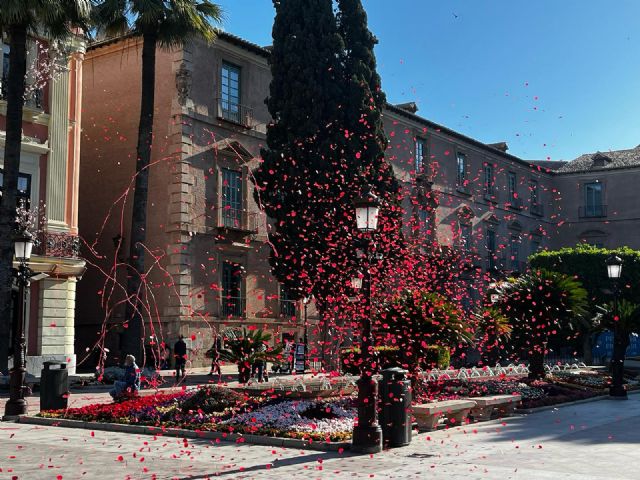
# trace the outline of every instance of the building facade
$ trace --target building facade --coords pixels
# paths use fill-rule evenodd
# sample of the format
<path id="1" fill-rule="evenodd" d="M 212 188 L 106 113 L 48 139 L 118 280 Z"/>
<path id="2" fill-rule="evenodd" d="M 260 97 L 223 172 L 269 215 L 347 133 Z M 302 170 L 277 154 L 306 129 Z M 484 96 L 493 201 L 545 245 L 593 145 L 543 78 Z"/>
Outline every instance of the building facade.
<path id="1" fill-rule="evenodd" d="M 250 173 L 257 164 L 270 116 L 264 103 L 270 83 L 269 50 L 223 32 L 212 46 L 197 42 L 173 51 L 157 51 L 154 139 L 150 176 L 147 226 L 148 270 L 144 296 L 148 311 L 147 342 L 153 346 L 159 331 L 167 342 L 184 334 L 195 357 L 211 346 L 211 331 L 240 326 L 269 329 L 279 339 L 302 337 L 305 323 L 301 302 L 292 302 L 268 270 L 267 220 L 254 200 Z M 538 250 L 588 241 L 610 247 L 626 244 L 640 249 L 640 237 L 628 235 L 640 227 L 630 201 L 632 179 L 640 170 L 627 164 L 621 169 L 615 159 L 600 170 L 577 168 L 587 160 L 568 162 L 529 162 L 509 154 L 506 143 L 486 144 L 420 117 L 414 103 L 386 107 L 384 114 L 385 129 L 389 138 L 388 157 L 403 188 L 406 234 L 428 245 L 434 242 L 460 250 L 475 267 L 488 273 L 524 271 L 527 257 Z M 87 256 L 91 265 L 80 287 L 82 300 L 77 307 L 77 349 L 93 351 L 104 337 L 109 350 L 119 350 L 118 329 L 123 320 L 128 228 L 130 220 L 140 95 L 141 41 L 130 36 L 97 43 L 87 50 L 84 88 L 83 163 L 80 191 L 83 201 L 80 211 L 80 231 L 88 245 Z M 314 309 L 310 307 L 306 331 L 312 339 L 320 334 Z M 629 226 L 622 229 L 601 220 L 614 218 Z"/>
<path id="2" fill-rule="evenodd" d="M 19 199 L 31 208 L 38 207 L 43 218 L 37 244 L 29 266 L 36 272 L 46 273 L 48 277 L 32 284 L 27 301 L 26 335 L 27 339 L 27 371 L 39 375 L 43 362 L 49 360 L 65 362 L 72 374 L 76 367 L 76 357 L 74 349 L 76 285 L 85 270 L 85 263 L 79 256 L 78 219 L 78 203 L 83 60 L 86 46 L 82 36 L 75 36 L 62 44 L 55 58 L 50 58 L 53 50 L 46 39 L 30 38 L 28 42 L 28 68 L 27 83 L 28 97 L 25 102 L 23 117 L 23 131 L 19 183 Z M 0 186 L 5 141 L 6 85 L 9 63 L 9 45 L 3 41 L 0 88 Z M 43 72 L 37 70 L 45 63 L 56 62 L 57 67 Z M 18 320 L 14 307 L 11 330 L 15 330 Z M 17 292 L 14 304 L 18 301 Z"/>

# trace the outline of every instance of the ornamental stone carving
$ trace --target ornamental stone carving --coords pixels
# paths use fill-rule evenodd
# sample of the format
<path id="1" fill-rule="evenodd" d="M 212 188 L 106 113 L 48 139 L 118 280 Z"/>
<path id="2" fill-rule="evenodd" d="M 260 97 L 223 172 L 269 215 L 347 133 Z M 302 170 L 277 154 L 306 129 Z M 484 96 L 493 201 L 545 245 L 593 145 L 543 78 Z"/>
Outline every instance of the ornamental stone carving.
<path id="1" fill-rule="evenodd" d="M 187 68 L 185 62 L 182 62 L 179 69 L 177 70 L 175 75 L 176 81 L 176 88 L 178 96 L 178 101 L 181 106 L 185 106 L 188 99 L 190 95 L 191 85 L 191 72 Z"/>

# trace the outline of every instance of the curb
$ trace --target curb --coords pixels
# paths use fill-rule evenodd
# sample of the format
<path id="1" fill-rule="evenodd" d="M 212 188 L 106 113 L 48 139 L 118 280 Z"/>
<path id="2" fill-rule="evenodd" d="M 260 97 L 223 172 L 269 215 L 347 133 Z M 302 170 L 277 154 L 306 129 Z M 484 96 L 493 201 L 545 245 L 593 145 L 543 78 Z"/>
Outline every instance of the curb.
<path id="1" fill-rule="evenodd" d="M 514 413 L 521 414 L 532 414 L 549 410 L 556 409 L 562 407 L 570 406 L 594 402 L 604 400 L 610 399 L 610 397 L 607 393 L 603 395 L 600 395 L 589 398 L 578 400 L 572 402 L 560 403 L 557 404 L 527 409 L 516 409 Z M 627 396 L 639 394 L 640 390 L 635 390 L 633 391 L 628 391 Z"/>
<path id="2" fill-rule="evenodd" d="M 168 428 L 139 425 L 90 422 L 76 420 L 39 417 L 24 415 L 16 419 L 16 423 L 37 425 L 105 431 L 149 435 L 153 435 L 210 440 L 218 440 L 242 444 L 242 443 L 277 447 L 325 451 L 350 450 L 351 442 L 337 442 L 333 443 L 319 442 L 314 442 L 298 439 L 247 434 L 238 434 L 223 432 L 193 430 L 174 428 Z"/>

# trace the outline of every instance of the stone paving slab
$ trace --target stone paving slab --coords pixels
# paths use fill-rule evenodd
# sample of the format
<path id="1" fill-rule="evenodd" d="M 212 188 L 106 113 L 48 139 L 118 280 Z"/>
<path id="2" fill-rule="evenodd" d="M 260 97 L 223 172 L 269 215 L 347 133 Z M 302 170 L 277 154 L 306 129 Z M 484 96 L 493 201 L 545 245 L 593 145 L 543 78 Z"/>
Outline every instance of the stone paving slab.
<path id="1" fill-rule="evenodd" d="M 561 407 L 533 414 L 448 429 L 415 436 L 411 445 L 374 455 L 357 456 L 349 452 L 312 452 L 289 448 L 242 445 L 213 440 L 191 439 L 29 425 L 0 422 L 0 478 L 38 479 L 200 479 L 215 478 L 240 479 L 400 479 L 500 479 L 637 480 L 640 459 L 640 395 L 631 395 L 628 401 L 607 400 Z"/>

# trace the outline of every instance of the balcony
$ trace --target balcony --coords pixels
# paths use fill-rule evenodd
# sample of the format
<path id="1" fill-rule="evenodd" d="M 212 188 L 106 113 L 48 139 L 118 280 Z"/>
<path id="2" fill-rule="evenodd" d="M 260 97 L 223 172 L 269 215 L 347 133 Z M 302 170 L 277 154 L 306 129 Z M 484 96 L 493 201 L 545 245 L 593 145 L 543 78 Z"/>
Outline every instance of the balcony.
<path id="1" fill-rule="evenodd" d="M 26 96 L 24 105 L 30 108 L 39 110 L 43 110 L 43 103 L 44 93 L 43 89 L 39 88 L 29 92 Z M 8 79 L 7 75 L 4 75 L 0 81 L 0 100 L 6 100 L 8 92 L 7 93 Z"/>
<path id="2" fill-rule="evenodd" d="M 497 191 L 493 190 L 489 191 L 485 191 L 483 196 L 484 200 L 489 202 L 496 203 L 498 202 L 498 195 Z"/>
<path id="3" fill-rule="evenodd" d="M 507 262 L 505 257 L 499 257 L 494 253 L 488 252 L 486 260 L 486 267 L 487 271 L 492 272 L 505 270 Z"/>
<path id="4" fill-rule="evenodd" d="M 460 193 L 467 196 L 471 196 L 471 194 L 472 194 L 470 189 L 468 186 L 459 184 L 459 185 L 456 186 L 456 192 Z"/>
<path id="5" fill-rule="evenodd" d="M 253 109 L 244 105 L 229 101 L 228 99 L 218 98 L 215 99 L 216 105 L 216 117 L 221 119 L 249 129 L 253 128 L 256 124 L 253 113 Z"/>
<path id="6" fill-rule="evenodd" d="M 579 218 L 602 218 L 607 216 L 607 205 L 587 205 L 579 207 Z"/>
<path id="7" fill-rule="evenodd" d="M 226 206 L 216 209 L 216 224 L 217 228 L 248 233 L 257 233 L 258 229 L 258 212 L 249 212 L 243 209 L 236 209 Z"/>
<path id="8" fill-rule="evenodd" d="M 280 299 L 279 304 L 280 302 L 280 316 L 286 318 L 292 318 L 296 316 L 296 301 L 292 300 Z"/>
<path id="9" fill-rule="evenodd" d="M 246 297 L 233 296 L 225 295 L 223 294 L 220 299 L 220 316 L 224 318 L 244 318 L 246 315 Z"/>
<path id="10" fill-rule="evenodd" d="M 525 272 L 527 265 L 528 264 L 524 261 L 516 260 L 511 260 L 510 258 L 509 263 L 509 270 L 514 273 L 521 273 Z"/>
<path id="11" fill-rule="evenodd" d="M 536 202 L 532 202 L 530 205 L 530 213 L 533 215 L 542 217 L 544 214 L 543 204 Z"/>
<path id="12" fill-rule="evenodd" d="M 512 197 L 510 201 L 506 204 L 507 207 L 513 210 L 523 210 L 523 207 L 524 208 L 522 199 L 518 197 Z"/>
<path id="13" fill-rule="evenodd" d="M 63 258 L 76 259 L 79 257 L 80 245 L 80 240 L 77 236 L 66 233 L 61 233 L 41 232 L 38 236 L 38 243 L 33 252 L 41 256 Z"/>

